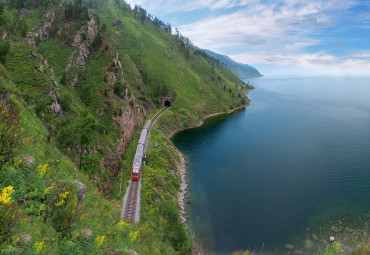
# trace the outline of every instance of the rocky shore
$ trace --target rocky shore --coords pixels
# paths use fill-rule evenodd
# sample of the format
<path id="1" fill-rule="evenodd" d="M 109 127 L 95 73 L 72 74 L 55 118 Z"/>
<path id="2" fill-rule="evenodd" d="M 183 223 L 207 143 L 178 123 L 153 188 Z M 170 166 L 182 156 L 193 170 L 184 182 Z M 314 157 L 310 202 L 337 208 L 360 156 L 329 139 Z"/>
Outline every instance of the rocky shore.
<path id="1" fill-rule="evenodd" d="M 187 197 L 186 193 L 187 191 L 187 175 L 186 166 L 187 164 L 185 156 L 178 150 L 176 149 L 178 153 L 180 158 L 180 162 L 179 162 L 177 167 L 180 175 L 181 180 L 180 189 L 178 193 L 178 199 L 180 210 L 180 215 L 182 223 L 186 223 L 187 221 L 187 215 L 185 205 Z"/>

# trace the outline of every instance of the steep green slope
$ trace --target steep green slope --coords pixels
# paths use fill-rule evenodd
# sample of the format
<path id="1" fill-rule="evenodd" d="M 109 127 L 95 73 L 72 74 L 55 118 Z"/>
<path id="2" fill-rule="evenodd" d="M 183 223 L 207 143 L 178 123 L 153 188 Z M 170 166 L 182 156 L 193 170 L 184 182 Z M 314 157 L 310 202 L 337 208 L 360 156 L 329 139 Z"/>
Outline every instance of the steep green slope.
<path id="1" fill-rule="evenodd" d="M 220 65 L 215 68 L 215 63 L 199 54 L 199 50 L 195 50 L 185 44 L 178 38 L 153 25 L 148 19 L 143 20 L 135 18 L 135 13 L 119 8 L 110 0 L 99 9 L 101 20 L 108 25 L 107 34 L 116 51 L 129 55 L 138 68 L 145 83 L 146 88 L 154 103 L 162 96 L 171 96 L 175 99 L 173 105 L 162 119 L 165 124 L 161 124 L 161 128 L 166 134 L 171 130 L 182 128 L 184 124 L 188 126 L 194 125 L 204 116 L 208 114 L 232 109 L 246 103 L 242 98 L 243 84 L 238 77 L 229 70 Z M 115 23 L 120 23 L 121 25 L 111 27 Z"/>
<path id="2" fill-rule="evenodd" d="M 0 29 L 3 39 L 0 43 L 0 118 L 0 210 L 5 213 L 0 216 L 0 252 L 11 251 L 23 254 L 43 253 L 50 254 L 123 254 L 130 248 L 142 254 L 189 254 L 192 244 L 186 225 L 182 224 L 177 202 L 177 195 L 181 181 L 178 172 L 179 156 L 167 136 L 177 130 L 195 125 L 207 115 L 232 109 L 248 104 L 243 92 L 247 88 L 234 73 L 220 65 L 182 38 L 172 35 L 154 23 L 147 14 L 143 15 L 126 8 L 123 1 L 65 1 L 53 0 L 35 1 L 17 0 L 0 2 Z M 140 130 L 145 120 L 154 115 L 160 108 L 158 101 L 162 95 L 174 98 L 173 104 L 158 121 L 152 132 L 144 168 L 140 225 L 119 220 L 123 196 L 130 178 L 131 165 Z"/>
<path id="3" fill-rule="evenodd" d="M 261 75 L 259 71 L 254 67 L 246 64 L 239 63 L 233 60 L 229 57 L 224 55 L 213 52 L 209 50 L 204 50 L 207 54 L 213 57 L 223 63 L 242 79 L 247 78 L 256 77 L 260 77 Z"/>

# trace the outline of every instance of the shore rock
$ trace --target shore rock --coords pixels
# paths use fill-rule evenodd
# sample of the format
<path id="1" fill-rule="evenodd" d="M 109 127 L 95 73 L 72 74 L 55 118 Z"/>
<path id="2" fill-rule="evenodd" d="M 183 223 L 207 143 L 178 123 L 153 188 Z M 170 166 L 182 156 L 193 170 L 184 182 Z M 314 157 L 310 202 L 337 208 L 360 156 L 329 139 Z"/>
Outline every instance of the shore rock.
<path id="1" fill-rule="evenodd" d="M 78 187 L 77 198 L 78 198 L 78 202 L 81 203 L 83 202 L 85 198 L 85 194 L 87 190 L 87 185 L 86 185 L 81 182 L 77 180 L 74 180 L 73 183 L 75 185 Z"/>

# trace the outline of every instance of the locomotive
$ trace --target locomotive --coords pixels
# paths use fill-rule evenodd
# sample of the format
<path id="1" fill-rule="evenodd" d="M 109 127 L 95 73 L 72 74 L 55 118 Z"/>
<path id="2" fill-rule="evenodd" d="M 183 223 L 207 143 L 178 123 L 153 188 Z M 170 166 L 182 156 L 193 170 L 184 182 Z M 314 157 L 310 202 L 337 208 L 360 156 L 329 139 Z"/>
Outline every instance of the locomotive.
<path id="1" fill-rule="evenodd" d="M 151 125 L 151 120 L 148 120 L 145 125 L 141 133 L 138 144 L 133 163 L 132 168 L 132 180 L 136 181 L 139 180 L 141 174 L 141 170 L 143 157 L 145 153 L 148 139 L 148 137 Z"/>

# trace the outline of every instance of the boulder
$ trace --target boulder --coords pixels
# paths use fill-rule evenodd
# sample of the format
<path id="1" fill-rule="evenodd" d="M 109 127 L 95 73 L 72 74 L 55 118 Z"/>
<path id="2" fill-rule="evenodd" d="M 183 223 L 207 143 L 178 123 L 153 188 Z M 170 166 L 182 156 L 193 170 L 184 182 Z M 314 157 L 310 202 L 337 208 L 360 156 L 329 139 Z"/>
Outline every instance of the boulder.
<path id="1" fill-rule="evenodd" d="M 35 158 L 29 155 L 25 155 L 27 156 L 23 157 L 23 159 L 26 163 L 27 162 L 28 167 L 30 167 L 33 163 L 34 165 L 35 159 Z"/>
<path id="2" fill-rule="evenodd" d="M 32 236 L 26 233 L 23 233 L 20 238 L 22 238 L 20 239 L 24 242 L 23 243 L 27 244 L 31 242 L 32 240 Z"/>
<path id="3" fill-rule="evenodd" d="M 93 235 L 93 231 L 89 229 L 85 228 L 86 229 L 81 230 L 80 234 L 82 237 L 87 238 L 91 237 Z"/>
<path id="4" fill-rule="evenodd" d="M 81 203 L 83 202 L 85 198 L 85 194 L 87 190 L 87 185 L 86 185 L 81 182 L 77 180 L 75 180 L 74 179 L 73 184 L 77 186 L 78 189 L 77 194 L 78 202 Z"/>
<path id="5" fill-rule="evenodd" d="M 42 65 L 36 69 L 40 72 L 44 72 L 44 69 Z"/>
<path id="6" fill-rule="evenodd" d="M 62 111 L 62 109 L 57 100 L 55 100 L 51 105 L 50 107 L 55 114 L 60 114 Z"/>
<path id="7" fill-rule="evenodd" d="M 7 34 L 6 30 L 4 30 L 1 37 L 3 41 L 4 40 L 5 40 L 7 36 Z"/>
<path id="8" fill-rule="evenodd" d="M 121 25 L 122 24 L 121 20 L 114 20 L 116 21 L 112 22 L 111 26 L 113 27 L 117 27 Z"/>
<path id="9" fill-rule="evenodd" d="M 131 249 L 127 251 L 128 254 L 135 255 L 141 255 L 135 251 Z"/>

